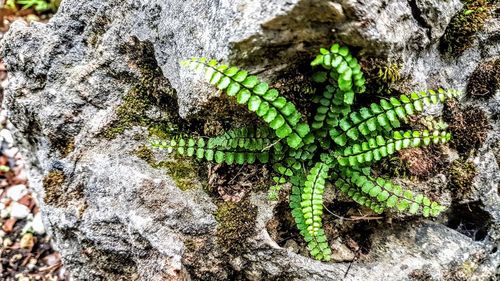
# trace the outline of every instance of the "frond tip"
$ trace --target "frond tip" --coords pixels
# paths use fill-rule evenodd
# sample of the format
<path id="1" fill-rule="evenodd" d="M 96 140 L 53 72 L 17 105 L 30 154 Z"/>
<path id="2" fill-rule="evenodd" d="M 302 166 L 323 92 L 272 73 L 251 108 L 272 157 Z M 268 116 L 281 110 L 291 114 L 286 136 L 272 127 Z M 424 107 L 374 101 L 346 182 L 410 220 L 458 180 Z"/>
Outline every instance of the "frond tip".
<path id="1" fill-rule="evenodd" d="M 389 208 L 394 208 L 400 212 L 407 211 L 411 214 L 421 213 L 424 217 L 437 216 L 446 208 L 438 203 L 433 201 L 421 194 L 415 194 L 408 190 L 404 190 L 400 185 L 396 185 L 389 181 L 382 178 L 377 178 L 375 179 L 370 176 L 365 175 L 361 172 L 356 170 L 345 169 L 344 172 L 346 176 L 350 177 L 352 183 L 354 183 L 364 193 L 373 198 L 375 198 L 382 204 Z"/>
<path id="2" fill-rule="evenodd" d="M 296 108 L 294 104 L 279 94 L 278 90 L 270 88 L 268 84 L 259 80 L 257 76 L 249 75 L 247 71 L 239 69 L 235 67 L 230 67 L 224 64 L 220 64 L 215 60 L 208 60 L 205 58 L 192 58 L 194 59 L 180 62 L 182 66 L 191 68 L 204 73 L 207 82 L 214 85 L 220 90 L 224 91 L 228 96 L 235 97 L 237 103 L 247 106 L 249 111 L 254 112 L 274 130 L 277 137 L 281 139 L 286 139 L 288 145 L 293 148 L 297 148 L 314 141 L 314 137 L 309 133 L 310 129 L 308 124 L 301 121 L 302 115 Z"/>

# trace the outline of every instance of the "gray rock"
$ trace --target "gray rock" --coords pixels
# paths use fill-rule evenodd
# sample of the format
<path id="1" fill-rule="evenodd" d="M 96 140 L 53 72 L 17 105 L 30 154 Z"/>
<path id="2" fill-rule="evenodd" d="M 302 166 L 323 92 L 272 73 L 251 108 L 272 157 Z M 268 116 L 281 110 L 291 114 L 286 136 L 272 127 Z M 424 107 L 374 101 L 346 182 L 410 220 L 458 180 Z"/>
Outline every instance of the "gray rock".
<path id="1" fill-rule="evenodd" d="M 390 228 L 385 224 L 373 228 L 373 234 L 369 236 L 370 252 L 354 263 L 322 263 L 280 247 L 270 236 L 266 226 L 273 216 L 275 206 L 267 202 L 262 192 L 252 193 L 250 203 L 258 208 L 249 236 L 237 242 L 242 245 L 229 252 L 216 234 L 220 225 L 214 216 L 217 201 L 202 189 L 199 179 L 191 179 L 192 189 L 181 191 L 174 175 L 153 167 L 137 156 L 137 149 L 146 142 L 147 126 L 138 121 L 117 132 L 112 127 L 120 124 L 120 106 L 137 85 L 150 86 L 166 95 L 177 96 L 178 105 L 158 102 L 147 106 L 147 123 L 163 122 L 179 112 L 182 117 L 190 118 L 203 109 L 212 90 L 178 67 L 179 60 L 193 56 L 215 57 L 261 73 L 270 79 L 304 59 L 309 59 L 319 46 L 327 46 L 336 38 L 360 49 L 360 55 L 379 55 L 401 59 L 404 63 L 404 73 L 411 76 L 411 84 L 422 88 L 440 85 L 464 89 L 467 78 L 480 60 L 497 55 L 500 48 L 492 36 L 499 19 L 492 19 L 473 47 L 455 62 L 441 58 L 436 47 L 450 19 L 462 7 L 459 0 L 339 1 L 300 0 L 280 1 L 176 1 L 172 0 L 88 1 L 66 0 L 55 17 L 47 24 L 34 23 L 29 27 L 19 22 L 14 24 L 1 42 L 1 53 L 10 75 L 4 102 L 11 113 L 16 135 L 29 166 L 30 184 L 37 192 L 45 222 L 63 256 L 65 265 L 76 280 L 277 280 L 339 280 L 348 270 L 345 280 L 409 280 L 415 275 L 426 274 L 439 281 L 472 268 L 471 277 L 480 280 L 494 278 L 500 255 L 492 249 L 498 241 L 498 194 L 490 192 L 498 183 L 498 158 L 491 157 L 491 147 L 479 150 L 478 159 L 488 159 L 492 165 L 481 166 L 477 180 L 480 206 L 491 218 L 486 228 L 486 239 L 476 241 L 446 226 L 446 221 L 410 220 Z M 147 72 L 157 67 L 161 68 L 162 74 Z"/>

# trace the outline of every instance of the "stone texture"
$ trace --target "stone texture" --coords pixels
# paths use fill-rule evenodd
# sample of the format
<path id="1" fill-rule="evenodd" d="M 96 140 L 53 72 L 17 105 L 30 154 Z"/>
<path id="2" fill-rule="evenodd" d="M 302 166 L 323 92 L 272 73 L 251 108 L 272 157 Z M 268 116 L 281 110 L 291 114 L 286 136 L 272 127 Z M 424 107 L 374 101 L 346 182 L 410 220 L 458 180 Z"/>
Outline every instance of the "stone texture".
<path id="1" fill-rule="evenodd" d="M 375 227 L 371 236 L 371 250 L 361 261 L 353 263 L 321 263 L 282 248 L 270 237 L 265 225 L 273 216 L 273 205 L 268 203 L 263 192 L 254 192 L 249 200 L 257 209 L 254 231 L 241 241 L 244 248 L 227 252 L 217 239 L 216 200 L 201 189 L 199 179 L 194 179 L 195 188 L 182 192 L 176 185 L 175 179 L 138 158 L 134 152 L 145 140 L 147 127 L 136 125 L 111 138 L 102 136 L 118 118 L 117 109 L 126 95 L 146 78 L 143 69 L 161 67 L 162 74 L 151 77 L 164 92 L 177 95 L 180 116 L 191 117 L 207 102 L 211 88 L 198 82 L 177 66 L 180 59 L 193 56 L 216 57 L 261 73 L 267 79 L 309 57 L 319 48 L 337 39 L 360 49 L 359 55 L 378 55 L 403 60 L 405 74 L 411 77 L 410 84 L 420 88 L 449 86 L 463 90 L 467 79 L 480 60 L 499 55 L 500 46 L 493 35 L 499 27 L 498 17 L 491 19 L 473 47 L 457 60 L 447 60 L 438 53 L 437 45 L 450 19 L 461 7 L 459 0 L 339 1 L 300 0 L 280 1 L 139 0 L 131 1 L 87 1 L 65 0 L 58 14 L 47 24 L 14 24 L 1 42 L 2 55 L 10 73 L 5 102 L 11 113 L 17 137 L 30 166 L 30 183 L 38 193 L 45 221 L 63 256 L 66 265 L 76 280 L 339 280 L 349 270 L 344 280 L 409 280 L 415 276 L 429 276 L 435 280 L 451 279 L 463 273 L 471 279 L 484 280 L 494 277 L 500 254 L 493 249 L 499 238 L 498 158 L 499 152 L 498 108 L 500 93 L 486 103 L 463 101 L 478 104 L 491 115 L 494 127 L 489 138 L 475 158 L 479 172 L 474 184 L 480 209 L 489 215 L 484 239 L 477 241 L 446 226 L 448 220 L 461 212 L 449 213 L 436 222 L 413 220 Z M 162 106 L 154 105 L 147 110 L 148 119 L 155 121 L 165 119 Z M 167 105 L 167 110 L 176 111 L 176 107 Z"/>

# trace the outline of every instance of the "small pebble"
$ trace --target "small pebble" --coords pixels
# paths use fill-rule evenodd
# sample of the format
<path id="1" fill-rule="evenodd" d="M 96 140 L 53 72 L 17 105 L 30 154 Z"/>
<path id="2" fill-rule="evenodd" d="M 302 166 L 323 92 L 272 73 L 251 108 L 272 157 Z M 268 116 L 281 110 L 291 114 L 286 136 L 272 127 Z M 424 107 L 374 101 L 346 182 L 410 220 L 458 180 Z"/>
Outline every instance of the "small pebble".
<path id="1" fill-rule="evenodd" d="M 45 233 L 45 229 L 43 223 L 41 215 L 41 212 L 38 212 L 34 217 L 33 221 L 32 222 L 32 226 L 33 230 L 36 234 L 40 234 L 40 235 Z"/>
<path id="2" fill-rule="evenodd" d="M 22 219 L 26 217 L 30 214 L 30 209 L 24 205 L 20 204 L 16 202 L 13 202 L 11 206 L 11 211 L 10 216 L 17 219 Z"/>
<path id="3" fill-rule="evenodd" d="M 19 151 L 19 149 L 14 147 L 12 148 L 6 149 L 3 151 L 3 155 L 10 158 L 14 158 Z"/>
<path id="4" fill-rule="evenodd" d="M 27 266 L 28 269 L 32 270 L 36 268 L 37 259 L 33 258 L 30 258 L 30 259 Z"/>
<path id="5" fill-rule="evenodd" d="M 5 238 L 3 241 L 3 247 L 6 248 L 11 246 L 12 244 L 13 246 L 13 243 L 11 239 L 9 238 Z"/>
<path id="6" fill-rule="evenodd" d="M 15 185 L 10 187 L 7 191 L 7 197 L 11 198 L 12 200 L 16 201 L 20 199 L 29 192 L 25 185 L 19 184 L 20 185 Z"/>
<path id="7" fill-rule="evenodd" d="M 32 249 L 35 243 L 35 240 L 33 234 L 28 232 L 29 233 L 24 234 L 21 239 L 20 242 L 20 247 L 23 249 Z"/>
<path id="8" fill-rule="evenodd" d="M 6 219 L 4 218 L 8 218 L 10 216 L 10 212 L 9 209 L 3 209 L 1 210 L 0 211 L 0 217 Z"/>
<path id="9" fill-rule="evenodd" d="M 10 131 L 6 129 L 2 129 L 0 132 L 0 137 L 2 137 L 4 141 L 8 143 L 9 144 L 9 148 L 14 142 L 14 140 L 12 135 Z"/>
<path id="10" fill-rule="evenodd" d="M 7 112 L 5 111 L 1 111 L 0 116 L 0 123 L 1 125 L 5 125 L 7 122 Z"/>

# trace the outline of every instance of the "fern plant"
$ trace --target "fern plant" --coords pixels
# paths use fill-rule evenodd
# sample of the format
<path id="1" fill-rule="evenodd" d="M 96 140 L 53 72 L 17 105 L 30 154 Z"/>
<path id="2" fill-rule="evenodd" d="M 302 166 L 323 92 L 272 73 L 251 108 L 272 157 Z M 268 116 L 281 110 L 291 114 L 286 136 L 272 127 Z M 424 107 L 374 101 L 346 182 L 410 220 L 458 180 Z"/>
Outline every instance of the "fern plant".
<path id="1" fill-rule="evenodd" d="M 438 215 L 445 208 L 422 194 L 416 194 L 383 178 L 371 176 L 370 165 L 402 149 L 411 148 L 446 142 L 450 139 L 450 134 L 442 130 L 425 131 L 401 130 L 402 123 L 407 123 L 410 116 L 422 112 L 426 106 L 439 103 L 459 95 L 458 91 L 440 89 L 436 91 L 417 92 L 381 100 L 368 106 L 353 110 L 356 95 L 365 92 L 365 79 L 360 66 L 347 47 L 335 44 L 329 49 L 322 48 L 310 65 L 319 69 L 312 78 L 320 84 L 318 93 L 311 100 L 317 104 L 313 117 L 309 120 L 288 100 L 275 89 L 246 71 L 204 58 L 195 58 L 181 62 L 181 65 L 203 73 L 207 81 L 255 114 L 264 122 L 256 128 L 237 128 L 217 137 L 186 137 L 178 136 L 168 140 L 151 140 L 152 146 L 185 156 L 218 163 L 237 164 L 270 163 L 275 171 L 274 183 L 269 192 L 270 199 L 275 199 L 281 187 L 286 183 L 290 183 L 292 188 L 289 200 L 292 215 L 301 234 L 307 243 L 311 256 L 318 260 L 327 261 L 331 259 L 331 251 L 323 229 L 322 218 L 324 210 L 323 194 L 328 182 L 358 203 L 371 209 L 376 213 L 381 213 L 388 208 L 412 214 L 420 213 L 425 217 Z"/>

